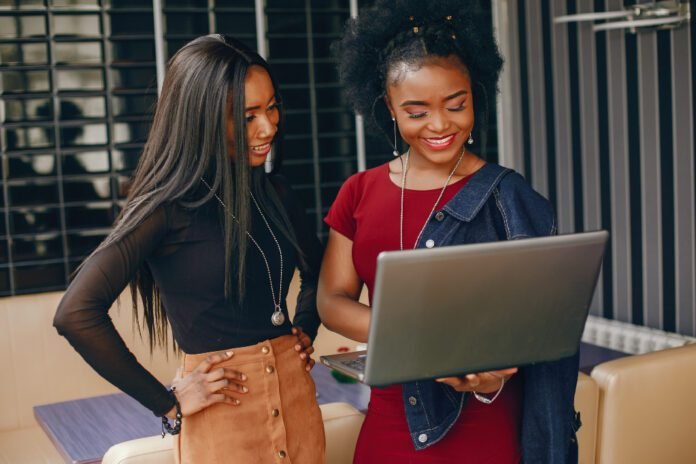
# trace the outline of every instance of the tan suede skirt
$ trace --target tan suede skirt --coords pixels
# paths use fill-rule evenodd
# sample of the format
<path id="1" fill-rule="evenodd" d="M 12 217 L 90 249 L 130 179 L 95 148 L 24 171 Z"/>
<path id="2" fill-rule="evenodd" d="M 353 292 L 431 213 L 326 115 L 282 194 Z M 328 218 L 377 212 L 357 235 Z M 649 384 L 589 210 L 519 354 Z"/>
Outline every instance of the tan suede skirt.
<path id="1" fill-rule="evenodd" d="M 218 366 L 235 369 L 247 375 L 248 393 L 238 395 L 241 405 L 216 404 L 183 419 L 181 431 L 176 440 L 175 451 L 176 462 L 182 464 L 263 464 L 268 463 L 323 464 L 325 460 L 325 444 L 323 422 L 317 402 L 314 382 L 294 348 L 298 341 L 294 335 L 286 335 L 251 346 L 231 349 L 235 355 Z M 183 372 L 187 375 L 207 356 L 218 352 L 183 356 Z"/>

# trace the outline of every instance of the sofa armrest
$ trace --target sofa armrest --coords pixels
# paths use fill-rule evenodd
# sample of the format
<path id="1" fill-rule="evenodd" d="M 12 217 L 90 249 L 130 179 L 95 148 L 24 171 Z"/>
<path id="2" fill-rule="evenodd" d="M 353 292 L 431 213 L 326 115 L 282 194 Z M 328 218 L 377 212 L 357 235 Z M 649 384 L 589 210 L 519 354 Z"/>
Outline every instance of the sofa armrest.
<path id="1" fill-rule="evenodd" d="M 600 389 L 600 402 L 598 426 L 597 459 L 598 464 L 620 463 L 643 464 L 660 462 L 669 463 L 696 463 L 696 441 L 693 436 L 696 422 L 696 343 L 676 348 L 623 358 L 598 365 L 591 372 Z"/>

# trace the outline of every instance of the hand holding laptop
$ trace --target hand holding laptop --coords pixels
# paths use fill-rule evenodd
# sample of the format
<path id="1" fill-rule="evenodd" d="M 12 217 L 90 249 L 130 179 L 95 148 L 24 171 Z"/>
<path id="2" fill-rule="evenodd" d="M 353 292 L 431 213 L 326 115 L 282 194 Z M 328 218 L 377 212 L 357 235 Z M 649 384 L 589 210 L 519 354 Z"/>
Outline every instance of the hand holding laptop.
<path id="1" fill-rule="evenodd" d="M 499 390 L 503 381 L 507 382 L 518 370 L 517 368 L 509 368 L 507 369 L 469 374 L 459 377 L 455 376 L 435 379 L 436 381 L 450 386 L 459 392 L 493 393 Z"/>

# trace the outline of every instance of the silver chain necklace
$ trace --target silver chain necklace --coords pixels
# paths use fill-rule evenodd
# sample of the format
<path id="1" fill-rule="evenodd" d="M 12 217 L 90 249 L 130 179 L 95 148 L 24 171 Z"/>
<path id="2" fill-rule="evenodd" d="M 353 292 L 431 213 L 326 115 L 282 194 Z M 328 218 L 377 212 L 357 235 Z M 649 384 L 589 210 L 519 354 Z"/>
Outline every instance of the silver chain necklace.
<path id="1" fill-rule="evenodd" d="M 277 297 L 273 287 L 272 276 L 269 263 L 265 253 L 253 236 L 247 231 L 244 232 L 259 251 L 264 261 L 267 273 L 272 299 L 274 306 L 274 310 L 271 317 L 271 321 L 274 326 L 281 326 L 285 321 L 285 317 L 282 311 L 281 305 L 282 291 L 283 263 L 283 253 L 278 241 L 267 220 L 253 194 L 249 191 L 250 196 L 266 227 L 274 241 L 278 250 L 280 259 L 279 286 Z M 225 204 L 202 177 L 202 181 L 211 192 L 227 213 L 238 223 L 239 222 L 235 215 L 227 208 Z"/>
<path id="2" fill-rule="evenodd" d="M 443 196 L 446 189 L 451 179 L 458 168 L 463 158 L 465 151 L 465 147 L 462 145 L 462 150 L 456 163 L 446 180 L 439 194 L 439 195 L 425 221 L 414 243 L 413 248 L 415 249 L 429 221 L 436 209 Z M 402 169 L 400 193 L 400 250 L 404 250 L 403 238 L 404 236 L 404 195 L 408 168 L 410 156 L 410 147 L 405 155 L 406 161 Z"/>

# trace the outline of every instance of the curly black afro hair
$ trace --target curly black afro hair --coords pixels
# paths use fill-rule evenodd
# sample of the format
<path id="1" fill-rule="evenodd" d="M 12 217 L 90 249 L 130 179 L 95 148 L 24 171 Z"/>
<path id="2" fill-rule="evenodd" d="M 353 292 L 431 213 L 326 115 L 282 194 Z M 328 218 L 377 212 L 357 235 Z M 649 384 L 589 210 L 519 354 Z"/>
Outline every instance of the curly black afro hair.
<path id="1" fill-rule="evenodd" d="M 430 57 L 456 55 L 469 71 L 477 121 L 487 120 L 487 95 L 494 95 L 497 91 L 498 78 L 503 62 L 493 35 L 492 26 L 476 0 L 377 0 L 373 7 L 361 10 L 358 18 L 348 20 L 344 35 L 341 40 L 333 44 L 334 53 L 338 56 L 338 68 L 345 95 L 356 112 L 376 124 L 375 107 L 384 98 L 388 78 L 394 80 L 393 70 L 396 65 L 420 66 Z"/>

